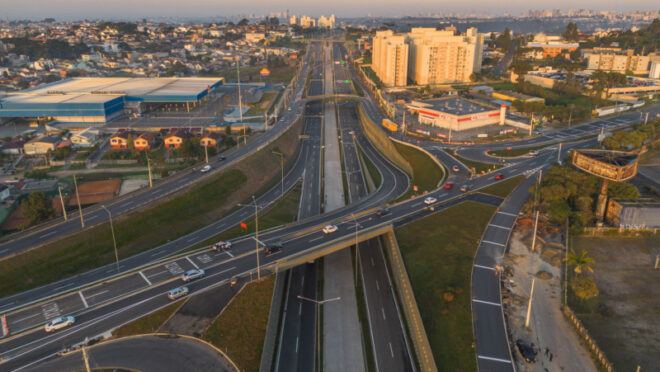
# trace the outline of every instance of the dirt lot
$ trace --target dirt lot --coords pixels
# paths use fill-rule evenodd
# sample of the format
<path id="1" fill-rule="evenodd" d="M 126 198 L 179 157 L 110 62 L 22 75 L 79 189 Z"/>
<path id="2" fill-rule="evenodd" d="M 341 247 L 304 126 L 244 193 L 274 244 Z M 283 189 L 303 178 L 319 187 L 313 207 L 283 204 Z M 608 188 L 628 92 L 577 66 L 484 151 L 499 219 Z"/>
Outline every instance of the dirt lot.
<path id="1" fill-rule="evenodd" d="M 510 249 L 502 263 L 508 273 L 503 300 L 509 328 L 514 343 L 519 339 L 534 347 L 538 352 L 535 363 L 525 363 L 514 345 L 513 351 L 519 371 L 583 371 L 596 372 L 597 370 L 586 349 L 582 346 L 578 337 L 561 312 L 561 260 L 564 254 L 561 231 L 556 227 L 539 222 L 535 252 L 531 253 L 532 231 L 532 220 L 528 218 L 521 218 L 514 229 L 511 240 Z M 534 277 L 534 293 L 529 328 L 525 328 L 525 323 L 531 286 Z"/>
<path id="2" fill-rule="evenodd" d="M 660 269 L 654 270 L 655 256 L 660 253 L 660 235 L 644 237 L 576 237 L 570 242 L 577 253 L 585 248 L 594 260 L 594 276 L 600 293 L 595 311 L 578 313 L 579 317 L 618 371 L 634 371 L 639 364 L 642 371 L 657 370 L 660 365 L 660 302 Z"/>
<path id="3" fill-rule="evenodd" d="M 95 181 L 82 183 L 78 185 L 78 191 L 81 205 L 88 205 L 98 203 L 113 198 L 118 194 L 121 184 L 121 179 L 109 179 L 111 180 Z M 77 206 L 77 200 L 74 193 L 68 202 L 68 207 Z"/>
<path id="4" fill-rule="evenodd" d="M 9 216 L 5 221 L 0 228 L 0 230 L 10 231 L 15 230 L 21 230 L 21 228 L 29 227 L 30 223 L 29 220 L 23 216 L 22 210 L 19 204 Z M 56 214 L 58 217 L 61 213 L 61 203 L 58 196 L 52 199 L 52 204 Z"/>

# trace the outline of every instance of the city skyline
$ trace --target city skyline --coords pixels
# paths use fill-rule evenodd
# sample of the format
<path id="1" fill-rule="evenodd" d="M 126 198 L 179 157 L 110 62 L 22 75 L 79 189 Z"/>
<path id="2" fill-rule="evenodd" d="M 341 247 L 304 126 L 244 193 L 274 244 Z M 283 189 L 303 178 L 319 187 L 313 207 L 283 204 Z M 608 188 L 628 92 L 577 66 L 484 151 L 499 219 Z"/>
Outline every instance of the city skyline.
<path id="1" fill-rule="evenodd" d="M 428 0 L 419 0 L 403 3 L 391 0 L 382 1 L 377 4 L 368 2 L 358 4 L 345 0 L 334 1 L 332 7 L 326 5 L 312 4 L 299 0 L 294 0 L 275 4 L 254 0 L 237 4 L 223 4 L 206 0 L 195 0 L 184 2 L 169 0 L 160 1 L 152 0 L 142 0 L 137 3 L 125 0 L 119 0 L 110 3 L 106 2 L 75 0 L 66 0 L 55 4 L 46 0 L 35 0 L 19 2 L 11 0 L 1 0 L 0 6 L 3 10 L 2 20 L 55 18 L 63 21 L 86 19 L 132 19 L 170 17 L 174 18 L 225 17 L 248 15 L 260 16 L 279 12 L 284 13 L 287 8 L 291 14 L 307 14 L 313 16 L 333 13 L 340 17 L 383 16 L 387 17 L 423 14 L 445 14 L 449 13 L 502 15 L 507 13 L 515 15 L 525 13 L 530 10 L 559 9 L 565 12 L 573 8 L 623 12 L 634 11 L 655 10 L 653 2 L 646 0 L 623 2 L 590 0 L 582 2 L 579 7 L 567 0 L 535 2 L 532 8 L 528 2 L 521 0 L 508 1 L 506 6 L 485 1 L 475 1 L 459 5 L 450 1 L 435 2 Z"/>

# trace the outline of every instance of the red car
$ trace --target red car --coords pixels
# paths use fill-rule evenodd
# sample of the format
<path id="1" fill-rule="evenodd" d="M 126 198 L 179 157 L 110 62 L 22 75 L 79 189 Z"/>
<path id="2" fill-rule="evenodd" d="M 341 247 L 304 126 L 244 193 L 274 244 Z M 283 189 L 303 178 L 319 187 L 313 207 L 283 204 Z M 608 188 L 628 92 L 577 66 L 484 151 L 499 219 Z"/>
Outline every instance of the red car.
<path id="1" fill-rule="evenodd" d="M 494 179 L 497 180 L 501 180 L 505 178 L 504 174 L 500 174 L 502 173 L 495 175 Z"/>
<path id="2" fill-rule="evenodd" d="M 444 188 L 447 189 L 451 189 L 454 185 L 454 183 L 452 182 L 446 182 L 448 183 L 444 184 Z"/>

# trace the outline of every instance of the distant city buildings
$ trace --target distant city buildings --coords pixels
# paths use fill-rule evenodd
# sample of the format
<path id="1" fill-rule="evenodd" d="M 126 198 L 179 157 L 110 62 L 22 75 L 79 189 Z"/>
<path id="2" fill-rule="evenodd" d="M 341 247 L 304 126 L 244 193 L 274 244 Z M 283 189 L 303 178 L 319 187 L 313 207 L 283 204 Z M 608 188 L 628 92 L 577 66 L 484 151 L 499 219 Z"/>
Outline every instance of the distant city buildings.
<path id="1" fill-rule="evenodd" d="M 305 15 L 301 16 L 293 15 L 288 18 L 289 25 L 297 25 L 303 28 L 311 28 L 315 27 L 324 28 L 336 28 L 336 19 L 334 14 L 331 14 L 328 18 L 323 15 L 317 20 L 311 17 Z"/>
<path id="2" fill-rule="evenodd" d="M 635 74 L 645 74 L 649 72 L 652 57 L 648 56 L 635 55 L 633 50 L 628 50 L 624 53 L 603 52 L 589 53 L 585 54 L 587 61 L 587 70 L 598 70 L 611 71 L 623 73 L 629 71 Z"/>
<path id="3" fill-rule="evenodd" d="M 372 67 L 385 86 L 405 86 L 409 80 L 418 85 L 439 84 L 461 82 L 469 82 L 472 74 L 481 71 L 484 40 L 483 36 L 478 33 L 476 28 L 468 28 L 465 34 L 460 35 L 453 29 L 437 30 L 433 28 L 413 28 L 410 33 L 398 35 L 390 31 L 378 31 L 373 40 Z"/>

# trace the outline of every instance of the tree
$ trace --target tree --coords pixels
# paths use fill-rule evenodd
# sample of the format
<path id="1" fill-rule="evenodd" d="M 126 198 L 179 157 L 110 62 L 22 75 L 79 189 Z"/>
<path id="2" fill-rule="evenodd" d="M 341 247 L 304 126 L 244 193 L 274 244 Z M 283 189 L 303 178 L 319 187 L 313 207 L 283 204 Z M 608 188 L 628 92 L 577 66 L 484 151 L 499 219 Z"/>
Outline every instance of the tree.
<path id="1" fill-rule="evenodd" d="M 573 267 L 576 275 L 581 275 L 584 271 L 593 272 L 591 265 L 595 263 L 595 260 L 588 256 L 588 251 L 584 250 L 578 254 L 574 253 L 576 252 L 572 250 L 567 255 L 567 256 L 564 260 L 567 264 L 569 266 Z"/>
<path id="2" fill-rule="evenodd" d="M 246 26 L 250 23 L 249 22 L 246 18 L 241 19 L 238 23 L 237 26 Z"/>
<path id="3" fill-rule="evenodd" d="M 569 22 L 566 27 L 565 31 L 562 35 L 565 40 L 571 41 L 575 41 L 578 39 L 579 33 L 578 29 L 577 24 L 573 22 Z"/>
<path id="4" fill-rule="evenodd" d="M 627 182 L 611 182 L 608 186 L 608 195 L 610 198 L 627 199 L 634 199 L 639 198 L 640 194 L 636 186 Z"/>
<path id="5" fill-rule="evenodd" d="M 590 278 L 584 277 L 579 277 L 572 279 L 570 284 L 572 292 L 579 298 L 582 300 L 586 300 L 590 298 L 598 296 L 599 292 L 596 284 L 594 280 Z"/>
<path id="6" fill-rule="evenodd" d="M 556 221 L 554 222 L 560 223 L 564 222 L 572 213 L 571 208 L 566 201 L 562 200 L 553 200 L 549 205 L 547 209 L 547 213 L 551 220 Z"/>
<path id="7" fill-rule="evenodd" d="M 43 192 L 34 192 L 29 194 L 27 198 L 22 201 L 21 206 L 23 214 L 33 224 L 46 220 L 54 216 L 55 214 L 51 199 L 46 196 Z"/>

